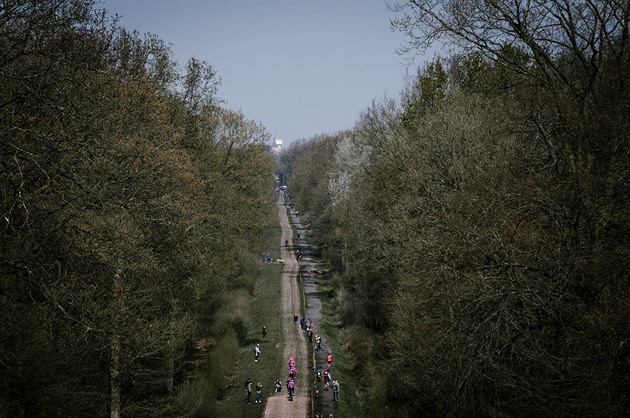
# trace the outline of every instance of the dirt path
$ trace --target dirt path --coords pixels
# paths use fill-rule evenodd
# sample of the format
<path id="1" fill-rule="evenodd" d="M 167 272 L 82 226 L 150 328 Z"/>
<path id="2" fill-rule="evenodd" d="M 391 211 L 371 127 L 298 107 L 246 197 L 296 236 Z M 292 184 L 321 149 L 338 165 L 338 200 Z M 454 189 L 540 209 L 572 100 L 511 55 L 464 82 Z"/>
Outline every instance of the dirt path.
<path id="1" fill-rule="evenodd" d="M 296 359 L 298 374 L 296 380 L 296 386 L 294 398 L 292 402 L 288 400 L 286 387 L 283 387 L 282 392 L 268 398 L 265 407 L 264 417 L 273 418 L 289 417 L 296 418 L 308 418 L 308 408 L 310 401 L 308 389 L 312 374 L 311 366 L 307 354 L 306 340 L 299 326 L 294 327 L 293 315 L 302 313 L 301 307 L 300 290 L 298 280 L 299 265 L 291 245 L 287 248 L 284 241 L 292 242 L 293 230 L 286 213 L 284 198 L 280 196 L 277 205 L 282 233 L 281 244 L 281 256 L 285 264 L 282 276 L 282 288 L 281 292 L 283 321 L 282 332 L 284 343 L 284 360 L 292 356 Z M 288 365 L 286 372 L 288 376 Z"/>

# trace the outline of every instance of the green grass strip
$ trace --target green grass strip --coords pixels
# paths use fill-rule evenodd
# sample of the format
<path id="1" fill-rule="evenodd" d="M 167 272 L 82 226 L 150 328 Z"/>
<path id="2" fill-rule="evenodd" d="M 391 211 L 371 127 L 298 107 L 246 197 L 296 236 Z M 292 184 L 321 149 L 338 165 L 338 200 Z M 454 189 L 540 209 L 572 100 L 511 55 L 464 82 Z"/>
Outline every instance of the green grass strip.
<path id="1" fill-rule="evenodd" d="M 338 412 L 335 416 L 347 418 L 362 418 L 363 416 L 361 412 L 362 408 L 358 391 L 360 383 L 353 363 L 343 348 L 344 342 L 346 338 L 345 332 L 336 318 L 329 313 L 334 312 L 333 301 L 329 293 L 329 281 L 332 279 L 328 276 L 325 278 L 317 278 L 316 284 L 321 305 L 321 313 L 320 326 L 328 344 L 334 354 L 334 369 L 333 376 L 340 382 L 340 402 L 337 403 Z"/>
<path id="2" fill-rule="evenodd" d="M 213 416 L 229 418 L 237 418 L 260 417 L 264 408 L 264 402 L 273 392 L 273 385 L 276 379 L 282 377 L 281 373 L 283 345 L 282 322 L 280 307 L 281 284 L 283 265 L 279 264 L 261 262 L 256 279 L 256 285 L 253 295 L 248 297 L 246 311 L 247 337 L 244 345 L 238 347 L 238 353 L 223 353 L 228 359 L 234 356 L 233 369 L 228 375 L 229 384 L 222 399 L 217 406 Z M 277 257 L 281 233 L 279 226 L 271 230 L 265 242 L 270 249 L 263 251 Z M 245 403 L 244 381 L 248 378 L 253 381 L 251 401 L 250 405 Z M 259 404 L 255 403 L 255 386 L 257 382 L 261 382 L 263 386 L 263 403 Z M 257 363 L 254 359 L 254 347 L 260 343 L 261 353 L 261 361 Z M 263 325 L 267 327 L 267 336 L 263 339 L 261 333 L 261 329 Z"/>

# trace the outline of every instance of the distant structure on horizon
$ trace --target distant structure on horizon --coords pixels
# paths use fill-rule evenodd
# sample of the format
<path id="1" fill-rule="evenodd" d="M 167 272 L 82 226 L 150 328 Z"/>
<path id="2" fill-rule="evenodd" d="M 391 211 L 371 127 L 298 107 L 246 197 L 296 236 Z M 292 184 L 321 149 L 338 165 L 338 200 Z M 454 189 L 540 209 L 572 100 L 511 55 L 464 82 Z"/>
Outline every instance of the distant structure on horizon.
<path id="1" fill-rule="evenodd" d="M 272 147 L 271 150 L 273 154 L 279 154 L 282 148 L 283 140 L 281 139 L 275 139 Z"/>

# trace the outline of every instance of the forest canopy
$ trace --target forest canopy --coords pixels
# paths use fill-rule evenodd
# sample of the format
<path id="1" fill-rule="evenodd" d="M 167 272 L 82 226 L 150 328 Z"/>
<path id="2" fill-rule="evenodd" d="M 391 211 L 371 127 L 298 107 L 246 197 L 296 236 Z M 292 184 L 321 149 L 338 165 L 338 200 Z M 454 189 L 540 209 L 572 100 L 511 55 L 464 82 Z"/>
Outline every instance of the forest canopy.
<path id="1" fill-rule="evenodd" d="M 629 43 L 630 2 L 624 0 L 586 1 L 521 1 L 415 0 L 392 5 L 392 27 L 407 34 L 406 54 L 419 54 L 435 44 L 444 48 L 442 55 L 420 66 L 398 99 L 385 99 L 366 108 L 352 130 L 297 143 L 282 156 L 289 186 L 303 221 L 311 225 L 319 253 L 334 267 L 335 305 L 362 391 L 365 416 L 625 416 L 630 414 L 630 285 L 628 272 L 630 256 L 630 128 Z"/>
<path id="2" fill-rule="evenodd" d="M 333 267 L 331 284 L 335 319 L 358 381 L 362 416 L 630 416 L 630 109 L 630 1 L 488 0 L 415 0 L 391 4 L 392 26 L 408 35 L 401 52 L 414 56 L 437 44 L 444 53 L 420 66 L 399 96 L 369 103 L 351 130 L 292 143 L 277 164 L 318 254 Z M 202 416 L 200 391 L 215 403 L 225 386 L 218 375 L 208 386 L 194 387 L 192 353 L 222 345 L 235 352 L 247 332 L 242 314 L 234 311 L 229 295 L 232 290 L 254 291 L 245 273 L 254 264 L 248 247 L 269 227 L 274 168 L 265 127 L 224 106 L 218 94 L 221 79 L 210 63 L 196 59 L 177 64 L 163 39 L 123 29 L 91 0 L 6 1 L 0 6 L 0 416 Z"/>
<path id="3" fill-rule="evenodd" d="M 267 150 L 270 137 L 263 126 L 247 119 L 243 114 L 222 108 L 217 94 L 220 78 L 208 62 L 192 59 L 181 68 L 162 39 L 123 29 L 92 1 L 76 0 L 34 1 L 10 0 L 0 3 L 0 249 L 0 416 L 171 416 L 195 413 L 199 403 L 184 400 L 191 369 L 190 357 L 193 344 L 216 341 L 227 331 L 216 312 L 226 308 L 225 290 L 239 285 L 237 278 L 248 264 L 248 245 L 268 227 L 273 187 L 273 161 Z M 225 322 L 238 325 L 239 319 L 226 316 Z"/>

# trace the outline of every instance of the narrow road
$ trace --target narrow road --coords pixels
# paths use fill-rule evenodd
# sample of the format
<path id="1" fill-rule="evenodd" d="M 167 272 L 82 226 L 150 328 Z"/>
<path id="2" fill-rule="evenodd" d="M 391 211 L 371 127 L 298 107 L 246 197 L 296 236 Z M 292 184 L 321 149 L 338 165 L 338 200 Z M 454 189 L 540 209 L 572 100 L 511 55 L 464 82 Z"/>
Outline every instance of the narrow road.
<path id="1" fill-rule="evenodd" d="M 310 403 L 309 390 L 309 383 L 312 379 L 311 363 L 307 357 L 307 350 L 306 339 L 303 334 L 298 323 L 297 327 L 294 326 L 293 315 L 302 313 L 301 307 L 300 290 L 298 281 L 299 265 L 292 247 L 293 228 L 288 218 L 284 199 L 281 194 L 277 203 L 279 219 L 282 231 L 282 235 L 280 244 L 281 250 L 281 257 L 284 261 L 285 265 L 282 277 L 282 286 L 281 291 L 283 324 L 282 333 L 285 346 L 283 351 L 286 362 L 290 356 L 295 358 L 297 365 L 296 389 L 292 403 L 288 400 L 286 387 L 279 393 L 268 398 L 265 407 L 264 417 L 273 418 L 291 417 L 296 418 L 306 418 L 308 414 L 308 407 Z M 285 377 L 288 376 L 288 365 L 287 365 Z M 289 242 L 289 246 L 285 247 L 285 241 Z"/>

